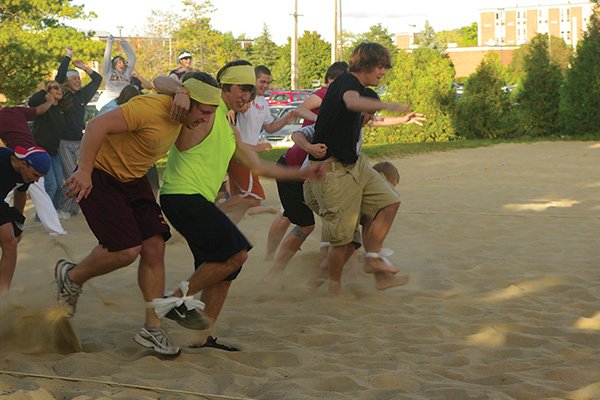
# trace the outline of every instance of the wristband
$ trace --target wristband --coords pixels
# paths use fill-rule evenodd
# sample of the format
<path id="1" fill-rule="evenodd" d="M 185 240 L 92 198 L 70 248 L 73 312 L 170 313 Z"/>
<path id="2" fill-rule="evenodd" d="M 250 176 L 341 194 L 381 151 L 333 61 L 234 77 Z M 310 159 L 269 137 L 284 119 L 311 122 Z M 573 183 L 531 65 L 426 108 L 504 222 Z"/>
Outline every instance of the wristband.
<path id="1" fill-rule="evenodd" d="M 186 87 L 180 86 L 182 87 L 178 87 L 175 92 L 175 95 L 180 94 L 184 94 L 189 97 L 189 92 Z"/>

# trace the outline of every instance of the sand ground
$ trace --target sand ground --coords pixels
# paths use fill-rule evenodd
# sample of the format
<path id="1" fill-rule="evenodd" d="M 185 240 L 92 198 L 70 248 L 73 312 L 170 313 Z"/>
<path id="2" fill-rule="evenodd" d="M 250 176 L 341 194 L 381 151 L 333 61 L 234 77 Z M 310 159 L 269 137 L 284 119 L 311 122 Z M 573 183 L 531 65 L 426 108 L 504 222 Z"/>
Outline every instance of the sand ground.
<path id="1" fill-rule="evenodd" d="M 289 266 L 281 286 L 260 283 L 269 265 L 263 261 L 266 237 L 273 215 L 247 216 L 239 225 L 255 246 L 239 278 L 235 281 L 215 332 L 220 341 L 242 347 L 238 354 L 209 349 L 186 351 L 177 358 L 158 358 L 131 341 L 143 321 L 143 304 L 136 281 L 135 265 L 93 280 L 85 288 L 71 327 L 52 310 L 54 292 L 53 267 L 58 258 L 82 259 L 96 242 L 81 215 L 66 221 L 67 237 L 51 237 L 29 217 L 10 296 L 0 301 L 0 399 L 140 399 L 243 398 L 280 400 L 303 399 L 600 399 L 600 280 L 598 234 L 600 227 L 600 144 L 589 142 L 552 143 L 506 144 L 491 147 L 420 155 L 393 161 L 400 171 L 403 203 L 385 246 L 396 251 L 390 259 L 413 278 L 407 286 L 376 292 L 371 277 L 361 272 L 355 280 L 344 280 L 344 296 L 331 299 L 323 287 L 311 293 L 305 286 L 320 259 L 318 234 L 313 234 Z M 192 271 L 191 255 L 182 239 L 167 246 L 167 282 L 171 289 Z M 195 334 L 168 321 L 165 325 L 181 345 L 192 342 Z M 269 204 L 278 205 L 274 182 L 265 180 Z"/>

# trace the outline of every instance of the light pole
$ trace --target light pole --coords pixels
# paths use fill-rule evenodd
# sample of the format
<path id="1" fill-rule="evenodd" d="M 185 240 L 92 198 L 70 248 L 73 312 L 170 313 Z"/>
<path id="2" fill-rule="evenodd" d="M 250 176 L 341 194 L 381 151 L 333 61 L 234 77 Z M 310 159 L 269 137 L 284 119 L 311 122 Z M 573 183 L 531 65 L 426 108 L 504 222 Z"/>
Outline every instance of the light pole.
<path id="1" fill-rule="evenodd" d="M 299 84 L 298 67 L 298 10 L 298 0 L 294 0 L 294 14 L 291 15 L 294 17 L 294 32 L 292 36 L 291 43 L 291 89 L 298 89 Z"/>

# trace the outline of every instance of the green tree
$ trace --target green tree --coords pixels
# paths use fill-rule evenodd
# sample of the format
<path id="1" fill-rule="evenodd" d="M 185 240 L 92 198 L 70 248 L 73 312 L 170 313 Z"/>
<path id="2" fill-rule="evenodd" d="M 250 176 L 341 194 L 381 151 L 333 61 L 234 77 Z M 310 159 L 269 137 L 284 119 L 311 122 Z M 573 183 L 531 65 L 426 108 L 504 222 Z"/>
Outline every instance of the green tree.
<path id="1" fill-rule="evenodd" d="M 440 52 L 445 52 L 445 45 L 441 43 L 436 34 L 435 31 L 428 21 L 425 21 L 424 31 L 417 36 L 417 43 L 420 47 L 424 48 L 428 48 L 436 50 Z"/>
<path id="2" fill-rule="evenodd" d="M 264 65 L 269 68 L 273 68 L 277 61 L 278 47 L 276 43 L 271 39 L 271 35 L 266 24 L 264 24 L 261 35 L 254 39 L 254 44 L 247 49 L 246 54 L 247 60 L 251 62 L 254 65 Z"/>
<path id="3" fill-rule="evenodd" d="M 558 132 L 560 87 L 562 82 L 562 76 L 559 67 L 549 58 L 547 34 L 539 34 L 533 38 L 524 62 L 525 75 L 519 88 L 516 100 L 519 105 L 518 114 L 519 125 L 525 135 L 539 136 L 553 134 Z"/>
<path id="4" fill-rule="evenodd" d="M 561 38 L 555 37 L 548 39 L 548 52 L 550 56 L 550 60 L 554 62 L 560 69 L 563 74 L 570 68 L 570 60 L 573 54 L 572 48 Z M 531 44 L 524 44 L 513 52 L 511 63 L 508 65 L 506 79 L 509 84 L 519 84 L 524 77 L 525 73 L 525 59 L 530 50 Z"/>
<path id="5" fill-rule="evenodd" d="M 298 40 L 298 54 L 299 86 L 302 88 L 311 88 L 314 80 L 323 80 L 326 71 L 330 64 L 331 45 L 322 39 L 321 35 L 315 31 L 304 31 L 303 35 Z"/>
<path id="6" fill-rule="evenodd" d="M 451 86 L 455 71 L 449 59 L 433 49 L 419 48 L 410 53 L 403 51 L 399 52 L 394 61 L 393 73 L 397 78 L 389 83 L 386 94 L 381 97 L 386 101 L 394 101 L 409 104 L 412 111 L 426 114 L 427 120 L 423 127 L 413 125 L 384 128 L 370 128 L 365 130 L 365 143 L 429 142 L 450 140 L 455 138 L 451 117 L 454 98 L 454 91 Z"/>
<path id="7" fill-rule="evenodd" d="M 177 22 L 177 27 L 172 31 L 172 35 L 177 47 L 186 49 L 190 51 L 194 54 L 194 67 L 210 73 L 214 75 L 225 62 L 225 55 L 220 50 L 224 43 L 224 36 L 220 32 L 213 29 L 209 15 L 214 12 L 215 8 L 210 0 L 205 0 L 200 3 L 194 0 L 184 0 L 182 4 L 182 16 Z"/>
<path id="8" fill-rule="evenodd" d="M 507 120 L 510 110 L 510 104 L 509 95 L 501 89 L 506 85 L 502 77 L 498 54 L 491 54 L 484 58 L 474 73 L 470 76 L 465 85 L 463 95 L 457 100 L 454 125 L 457 133 L 461 136 L 469 139 L 478 138 L 494 138 L 503 137 L 506 133 Z"/>
<path id="9" fill-rule="evenodd" d="M 600 64 L 597 59 L 600 52 L 600 20 L 598 16 L 600 6 L 596 4 L 591 16 L 587 31 L 582 41 L 578 43 L 576 55 L 573 59 L 571 68 L 566 75 L 566 80 L 562 90 L 560 110 L 561 126 L 565 133 L 573 135 L 600 133 L 600 119 L 597 112 L 600 108 Z"/>
<path id="10" fill-rule="evenodd" d="M 395 43 L 393 35 L 389 32 L 387 28 L 383 27 L 381 23 L 379 23 L 370 27 L 368 32 L 363 33 L 356 36 L 352 47 L 354 47 L 358 44 L 364 41 L 372 42 L 380 44 L 387 48 L 394 59 L 399 50 Z"/>
<path id="11" fill-rule="evenodd" d="M 347 51 L 347 53 L 344 59 L 348 60 L 351 53 L 355 46 L 364 41 L 371 42 L 380 44 L 388 49 L 392 60 L 394 60 L 399 51 L 399 50 L 395 43 L 393 35 L 380 23 L 370 27 L 369 31 L 355 36 L 354 38 L 353 45 Z M 388 72 L 381 82 L 380 86 L 387 86 L 387 84 L 395 79 L 393 70 L 389 70 Z"/>
<path id="12" fill-rule="evenodd" d="M 456 29 L 450 30 L 446 30 L 438 32 L 436 36 L 441 46 L 446 46 L 450 43 L 456 43 L 458 47 L 472 47 L 478 45 L 478 24 L 474 22 L 470 24 L 470 25 Z"/>
<path id="13" fill-rule="evenodd" d="M 2 77 L 0 81 L 0 91 L 10 104 L 20 103 L 35 90 L 40 81 L 51 78 L 64 54 L 64 48 L 70 44 L 76 51 L 76 56 L 86 62 L 91 59 L 97 59 L 101 57 L 103 44 L 89 40 L 90 33 L 86 34 L 66 26 L 63 21 L 80 18 L 90 18 L 95 15 L 85 13 L 82 6 L 72 5 L 70 0 L 57 1 L 47 0 L 12 0 L 0 2 L 0 46 L 0 73 Z"/>
<path id="14" fill-rule="evenodd" d="M 273 82 L 272 87 L 277 88 L 291 88 L 291 39 L 288 37 L 287 43 L 276 50 L 277 60 L 271 71 L 273 74 Z"/>

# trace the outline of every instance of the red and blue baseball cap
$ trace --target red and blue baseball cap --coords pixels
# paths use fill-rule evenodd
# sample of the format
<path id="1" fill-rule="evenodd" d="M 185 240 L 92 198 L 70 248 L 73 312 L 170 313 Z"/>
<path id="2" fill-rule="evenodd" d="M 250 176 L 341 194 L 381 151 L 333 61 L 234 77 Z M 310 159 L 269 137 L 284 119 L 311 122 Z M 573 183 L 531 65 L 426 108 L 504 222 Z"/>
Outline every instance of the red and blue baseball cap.
<path id="1" fill-rule="evenodd" d="M 44 148 L 37 146 L 26 148 L 19 146 L 15 146 L 14 153 L 16 157 L 25 161 L 33 167 L 37 171 L 42 174 L 46 175 L 50 169 L 51 163 L 51 159 L 49 155 Z"/>

